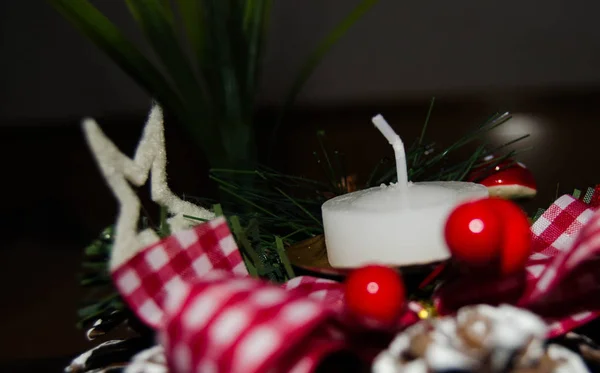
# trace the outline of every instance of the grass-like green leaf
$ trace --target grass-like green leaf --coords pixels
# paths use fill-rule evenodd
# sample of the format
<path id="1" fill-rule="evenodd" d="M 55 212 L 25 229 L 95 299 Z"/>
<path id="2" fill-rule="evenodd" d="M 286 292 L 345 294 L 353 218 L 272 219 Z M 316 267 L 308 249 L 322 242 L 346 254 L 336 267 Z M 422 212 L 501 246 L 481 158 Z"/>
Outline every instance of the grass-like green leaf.
<path id="1" fill-rule="evenodd" d="M 171 86 L 169 82 L 161 73 L 139 50 L 135 45 L 125 38 L 121 31 L 96 8 L 87 0 L 47 0 L 55 8 L 77 29 L 90 39 L 111 58 L 142 87 L 149 92 L 166 108 L 176 114 L 185 113 L 181 95 Z"/>
<path id="2" fill-rule="evenodd" d="M 258 86 L 258 79 L 260 76 L 260 68 L 266 36 L 268 29 L 272 4 L 272 0 L 247 0 L 244 13 L 244 24 L 243 28 L 246 36 L 247 50 L 247 70 L 245 75 L 246 79 L 245 83 L 248 102 L 254 102 L 256 93 Z"/>
<path id="3" fill-rule="evenodd" d="M 204 28 L 206 27 L 205 14 L 202 3 L 204 1 L 176 0 L 177 4 L 189 45 L 191 46 L 196 57 L 196 61 L 199 66 L 203 65 L 207 57 L 205 52 L 207 32 Z"/>
<path id="4" fill-rule="evenodd" d="M 275 236 L 275 247 L 277 252 L 286 272 L 288 279 L 294 278 L 295 276 L 292 265 L 286 252 L 282 238 Z"/>
<path id="5" fill-rule="evenodd" d="M 153 64 L 136 46 L 123 36 L 122 32 L 88 0 L 47 0 L 79 30 L 99 47 L 171 114 L 175 114 L 180 124 L 186 127 L 190 136 L 202 149 L 212 167 L 237 168 L 253 168 L 256 164 L 256 146 L 254 126 L 256 98 L 259 84 L 261 65 L 273 0 L 124 0 L 130 11 L 160 61 L 160 65 Z M 377 0 L 363 0 L 323 41 L 309 57 L 296 78 L 286 101 L 291 106 L 304 83 L 328 51 L 342 36 Z"/>
<path id="6" fill-rule="evenodd" d="M 173 21 L 173 12 L 171 6 L 160 0 L 125 0 L 131 12 L 166 69 L 169 75 L 177 87 L 187 105 L 206 109 L 209 105 L 210 95 L 199 83 L 188 58 L 181 47 Z"/>
<path id="7" fill-rule="evenodd" d="M 245 61 L 239 51 L 243 49 L 242 28 L 243 14 L 237 14 L 238 8 L 233 1 L 211 0 L 205 0 L 204 5 L 207 36 L 207 52 L 210 57 L 208 69 L 213 72 L 212 77 L 211 89 L 219 94 L 220 113 L 224 116 L 222 125 L 222 129 L 228 131 L 233 127 L 243 122 L 243 105 L 241 101 L 240 84 L 240 72 L 244 71 Z"/>
<path id="8" fill-rule="evenodd" d="M 292 87 L 286 98 L 286 107 L 292 105 L 305 83 L 312 74 L 315 69 L 320 63 L 324 57 L 331 49 L 346 33 L 358 20 L 378 2 L 378 0 L 363 0 L 327 35 L 310 55 L 301 68 L 292 85 Z"/>
<path id="9" fill-rule="evenodd" d="M 425 134 L 427 130 L 430 120 L 432 112 L 434 107 L 435 101 L 435 97 L 432 97 L 423 127 L 420 136 L 418 137 L 416 147 L 421 147 L 425 138 Z M 419 164 L 420 157 L 422 154 L 422 152 L 416 152 L 412 161 L 414 166 Z"/>
<path id="10" fill-rule="evenodd" d="M 243 249 L 245 254 L 249 256 L 252 263 L 258 274 L 259 273 L 264 272 L 264 267 L 258 255 L 252 246 L 252 245 L 240 223 L 238 216 L 232 216 L 229 220 L 232 230 L 235 235 L 237 240 L 241 245 Z"/>
<path id="11" fill-rule="evenodd" d="M 590 203 L 594 193 L 594 188 L 590 187 L 589 186 L 583 198 L 583 201 L 587 204 L 589 204 Z M 558 197 L 559 186 L 557 183 L 556 194 L 555 199 L 559 198 Z"/>
<path id="12" fill-rule="evenodd" d="M 316 68 L 337 42 L 346 34 L 348 30 L 370 10 L 379 0 L 362 0 L 318 45 L 303 64 L 295 78 L 290 89 L 285 98 L 284 104 L 274 128 L 272 138 L 271 149 L 285 114 L 294 103 L 298 95 Z"/>
<path id="13" fill-rule="evenodd" d="M 169 23 L 173 25 L 175 24 L 175 15 L 172 6 L 171 0 L 159 0 L 161 4 L 164 14 L 166 17 Z"/>

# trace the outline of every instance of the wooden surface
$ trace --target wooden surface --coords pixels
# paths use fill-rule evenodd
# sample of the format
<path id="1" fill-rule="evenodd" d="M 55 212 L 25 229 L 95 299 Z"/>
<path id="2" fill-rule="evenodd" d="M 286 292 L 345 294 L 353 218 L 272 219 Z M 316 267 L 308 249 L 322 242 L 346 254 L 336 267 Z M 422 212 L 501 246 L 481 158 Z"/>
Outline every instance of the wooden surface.
<path id="1" fill-rule="evenodd" d="M 0 131 L 0 155 L 4 173 L 1 184 L 3 193 L 0 256 L 0 288 L 3 300 L 0 312 L 1 340 L 0 361 L 72 355 L 89 347 L 81 332 L 75 328 L 77 302 L 81 293 L 77 285 L 77 275 L 83 247 L 93 239 L 103 227 L 113 222 L 116 212 L 116 203 L 102 181 L 85 146 L 80 130 L 73 120 L 42 127 L 33 126 L 3 127 Z M 556 192 L 556 185 L 560 182 L 560 192 L 569 192 L 575 187 L 583 188 L 600 182 L 597 166 L 600 160 L 599 143 L 600 95 L 566 95 L 561 97 L 517 101 L 501 95 L 496 101 L 481 102 L 476 99 L 449 101 L 439 99 L 431 121 L 429 137 L 445 144 L 458 138 L 464 131 L 478 124 L 497 109 L 507 109 L 520 114 L 519 119 L 504 132 L 487 139 L 491 142 L 499 142 L 525 131 L 531 131 L 533 136 L 521 145 L 535 147 L 520 157 L 533 171 L 539 184 L 539 196 L 528 204 L 529 209 L 550 204 Z M 299 111 L 288 116 L 286 129 L 282 132 L 275 155 L 278 165 L 286 171 L 313 177 L 321 177 L 311 152 L 318 149 L 315 133 L 317 129 L 326 129 L 330 146 L 345 153 L 348 171 L 359 174 L 359 182 L 381 156 L 391 154 L 391 149 L 370 124 L 370 117 L 380 111 L 407 142 L 419 133 L 427 110 L 427 102 L 412 104 L 356 108 L 328 108 Z M 167 123 L 170 184 L 178 194 L 206 195 L 211 190 L 206 179 L 207 168 L 178 129 Z M 132 154 L 144 118 L 142 114 L 129 118 L 107 118 L 100 122 L 117 144 Z M 273 115 L 266 111 L 260 117 L 266 121 Z"/>

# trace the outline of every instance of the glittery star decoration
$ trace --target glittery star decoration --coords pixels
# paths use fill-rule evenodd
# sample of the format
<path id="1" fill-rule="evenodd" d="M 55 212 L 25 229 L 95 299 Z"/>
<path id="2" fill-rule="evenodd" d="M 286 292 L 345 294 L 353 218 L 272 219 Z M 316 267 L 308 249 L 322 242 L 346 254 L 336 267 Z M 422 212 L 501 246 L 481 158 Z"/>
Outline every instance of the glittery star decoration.
<path id="1" fill-rule="evenodd" d="M 140 212 L 140 201 L 129 183 L 139 187 L 145 183 L 151 173 L 151 197 L 154 202 L 165 207 L 171 216 L 167 221 L 172 233 L 189 228 L 199 222 L 183 217 L 187 215 L 202 219 L 214 219 L 214 214 L 208 210 L 181 199 L 172 193 L 167 184 L 166 164 L 167 160 L 166 156 L 162 110 L 156 104 L 151 111 L 133 159 L 123 154 L 115 145 L 102 131 L 94 119 L 85 119 L 82 123 L 87 142 L 107 183 L 119 201 L 120 209 L 116 225 L 116 233 L 110 267 L 114 268 L 133 256 L 140 249 L 158 241 L 160 236 L 153 230 L 148 228 L 138 233 L 138 223 Z"/>

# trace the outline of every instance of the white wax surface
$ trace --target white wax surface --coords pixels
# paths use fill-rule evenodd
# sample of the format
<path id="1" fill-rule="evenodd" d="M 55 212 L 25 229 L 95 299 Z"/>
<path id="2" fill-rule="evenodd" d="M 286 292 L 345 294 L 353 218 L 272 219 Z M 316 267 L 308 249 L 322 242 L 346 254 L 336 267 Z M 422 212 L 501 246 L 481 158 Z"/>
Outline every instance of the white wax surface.
<path id="1" fill-rule="evenodd" d="M 479 184 L 460 182 L 424 182 L 422 183 L 409 183 L 404 192 L 396 185 L 376 187 L 336 197 L 325 202 L 322 207 L 324 229 L 329 262 L 332 266 L 342 268 L 351 268 L 374 263 L 401 266 L 427 263 L 447 259 L 450 255 L 443 236 L 444 225 L 450 211 L 459 203 L 468 199 L 488 197 L 487 188 Z"/>

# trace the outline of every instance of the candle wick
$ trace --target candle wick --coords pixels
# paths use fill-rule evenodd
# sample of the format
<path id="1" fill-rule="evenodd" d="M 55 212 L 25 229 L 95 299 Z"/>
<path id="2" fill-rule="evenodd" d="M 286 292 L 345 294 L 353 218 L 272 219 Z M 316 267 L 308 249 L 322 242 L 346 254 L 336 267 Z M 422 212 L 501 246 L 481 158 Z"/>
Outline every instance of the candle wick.
<path id="1" fill-rule="evenodd" d="M 400 137 L 391 127 L 381 114 L 379 114 L 372 118 L 372 121 L 375 126 L 389 142 L 392 146 L 395 154 L 396 168 L 397 172 L 398 186 L 404 189 L 408 187 L 408 182 L 406 158 L 404 145 Z"/>

